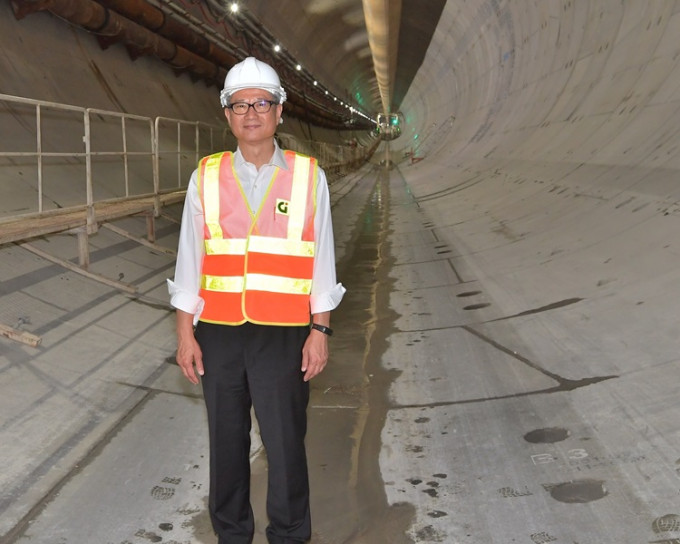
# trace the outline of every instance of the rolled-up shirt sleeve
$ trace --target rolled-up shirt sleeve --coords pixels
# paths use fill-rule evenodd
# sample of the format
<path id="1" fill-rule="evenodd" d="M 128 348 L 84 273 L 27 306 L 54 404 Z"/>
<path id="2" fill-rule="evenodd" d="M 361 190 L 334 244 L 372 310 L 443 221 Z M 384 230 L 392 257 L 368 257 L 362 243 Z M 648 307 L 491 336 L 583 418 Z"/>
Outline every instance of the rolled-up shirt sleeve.
<path id="1" fill-rule="evenodd" d="M 187 188 L 183 211 L 179 238 L 178 249 L 174 280 L 167 279 L 171 305 L 175 308 L 194 315 L 194 324 L 198 321 L 204 305 L 204 301 L 199 295 L 200 279 L 204 250 L 204 238 L 203 234 L 204 222 L 203 210 L 197 188 L 197 172 L 194 170 Z"/>
<path id="2" fill-rule="evenodd" d="M 315 314 L 333 310 L 339 305 L 346 290 L 336 279 L 334 240 L 331 216 L 329 191 L 325 174 L 323 170 L 319 169 L 316 191 L 315 236 L 315 255 L 312 287 L 310 301 L 311 313 Z"/>

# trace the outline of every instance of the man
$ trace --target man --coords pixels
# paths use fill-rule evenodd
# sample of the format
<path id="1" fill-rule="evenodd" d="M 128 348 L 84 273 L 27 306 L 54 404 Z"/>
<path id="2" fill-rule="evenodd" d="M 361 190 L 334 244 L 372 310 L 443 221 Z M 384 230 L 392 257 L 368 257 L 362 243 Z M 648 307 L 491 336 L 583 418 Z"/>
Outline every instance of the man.
<path id="1" fill-rule="evenodd" d="M 168 281 L 172 304 L 177 310 L 177 361 L 185 377 L 195 385 L 201 379 L 206 403 L 210 441 L 210 516 L 220 544 L 251 544 L 255 527 L 249 497 L 250 408 L 254 408 L 268 460 L 267 537 L 270 544 L 287 544 L 307 542 L 311 536 L 308 477 L 304 442 L 310 381 L 327 365 L 331 310 L 338 306 L 346 289 L 336 281 L 329 197 L 325 175 L 313 158 L 279 149 L 274 137 L 287 96 L 274 69 L 251 56 L 229 70 L 220 97 L 228 123 L 239 144 L 235 153 L 225 152 L 202 159 L 189 184 L 184 207 L 174 282 Z"/>

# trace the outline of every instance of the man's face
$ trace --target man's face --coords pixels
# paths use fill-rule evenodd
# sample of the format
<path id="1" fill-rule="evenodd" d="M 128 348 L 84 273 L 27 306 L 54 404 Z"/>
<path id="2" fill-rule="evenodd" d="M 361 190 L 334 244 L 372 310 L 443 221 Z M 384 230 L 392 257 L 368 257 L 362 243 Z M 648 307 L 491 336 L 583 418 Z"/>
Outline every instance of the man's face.
<path id="1" fill-rule="evenodd" d="M 230 108 L 225 108 L 225 114 L 234 136 L 240 142 L 253 144 L 269 140 L 274 136 L 282 111 L 282 104 L 273 104 L 267 113 L 257 113 L 251 106 L 245 115 L 237 115 Z M 260 100 L 274 100 L 273 95 L 265 90 L 257 89 L 243 89 L 233 94 L 229 103 L 244 102 L 251 104 Z"/>

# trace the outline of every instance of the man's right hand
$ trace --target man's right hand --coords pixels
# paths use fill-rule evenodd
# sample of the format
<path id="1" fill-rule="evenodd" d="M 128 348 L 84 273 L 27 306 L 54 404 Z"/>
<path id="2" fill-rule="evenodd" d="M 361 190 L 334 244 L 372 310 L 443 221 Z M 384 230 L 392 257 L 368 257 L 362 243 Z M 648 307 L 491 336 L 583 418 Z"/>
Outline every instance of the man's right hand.
<path id="1" fill-rule="evenodd" d="M 177 332 L 178 344 L 176 360 L 184 375 L 191 383 L 196 384 L 200 383 L 197 374 L 203 376 L 204 372 L 201 349 L 193 334 L 193 315 L 179 310 L 176 312 L 177 322 Z"/>
<path id="2" fill-rule="evenodd" d="M 204 373 L 202 358 L 202 352 L 196 340 L 193 337 L 187 340 L 179 340 L 176 358 L 177 362 L 181 369 L 184 375 L 192 384 L 199 384 L 199 379 L 196 373 L 196 370 L 201 377 Z"/>

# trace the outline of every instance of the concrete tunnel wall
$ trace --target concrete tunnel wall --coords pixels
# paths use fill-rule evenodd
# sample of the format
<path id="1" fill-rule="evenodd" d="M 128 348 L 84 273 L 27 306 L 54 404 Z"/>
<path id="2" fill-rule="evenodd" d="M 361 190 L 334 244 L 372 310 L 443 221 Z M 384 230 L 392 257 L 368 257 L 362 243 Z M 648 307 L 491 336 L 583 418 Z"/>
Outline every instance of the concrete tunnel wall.
<path id="1" fill-rule="evenodd" d="M 94 35 L 70 25 L 47 12 L 36 13 L 17 21 L 8 1 L 0 7 L 0 40 L 1 46 L 0 65 L 3 75 L 0 85 L 0 92 L 10 95 L 59 103 L 153 117 L 159 116 L 200 121 L 213 124 L 221 122 L 217 87 L 208 87 L 202 82 L 192 82 L 188 75 L 175 76 L 172 70 L 157 59 L 143 56 L 132 62 L 124 46 L 116 44 L 103 51 L 99 46 Z"/>
<path id="2" fill-rule="evenodd" d="M 679 167 L 678 128 L 678 53 L 679 5 L 674 1 L 636 2 L 550 2 L 508 4 L 496 13 L 491 2 L 471 5 L 449 2 L 443 14 L 426 59 L 402 106 L 407 122 L 404 137 L 395 143 L 403 147 L 415 147 L 419 154 L 431 156 L 455 156 L 457 163 L 484 158 L 490 161 L 524 160 L 551 165 L 565 163 L 555 179 L 569 172 L 569 164 L 632 167 L 675 171 Z M 662 185 L 639 184 L 640 192 L 669 196 Z"/>
<path id="3" fill-rule="evenodd" d="M 573 376 L 586 371 L 587 361 L 599 360 L 612 374 L 676 358 L 679 310 L 675 297 L 679 282 L 680 248 L 677 239 L 680 190 L 680 65 L 680 4 L 672 1 L 536 2 L 448 2 L 424 63 L 402 106 L 406 121 L 403 137 L 391 143 L 391 152 L 436 239 L 453 247 L 452 259 L 463 281 L 480 280 L 483 300 L 495 310 L 479 310 L 476 318 L 506 316 L 579 299 L 585 300 L 538 327 L 518 327 L 519 338 L 537 351 L 536 333 L 546 334 L 554 345 L 549 353 L 536 353 Z"/>

